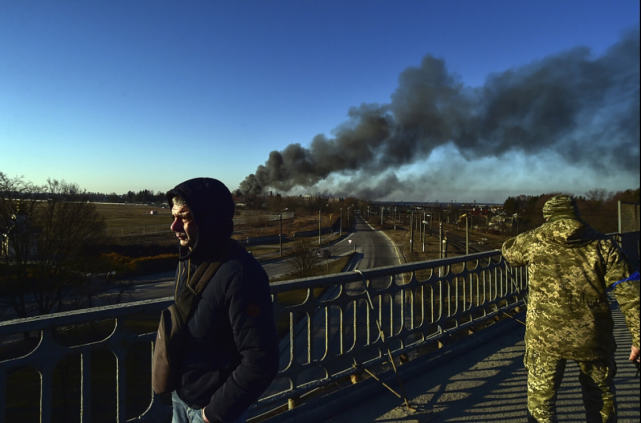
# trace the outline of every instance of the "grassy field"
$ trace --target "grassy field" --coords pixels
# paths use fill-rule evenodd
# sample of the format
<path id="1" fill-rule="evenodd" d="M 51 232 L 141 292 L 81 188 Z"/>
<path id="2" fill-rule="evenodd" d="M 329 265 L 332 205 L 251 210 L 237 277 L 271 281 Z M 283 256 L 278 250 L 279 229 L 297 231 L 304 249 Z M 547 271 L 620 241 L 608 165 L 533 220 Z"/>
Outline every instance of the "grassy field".
<path id="1" fill-rule="evenodd" d="M 170 241 L 175 244 L 175 239 L 170 230 L 171 218 L 171 212 L 169 208 L 156 207 L 148 205 L 113 203 L 95 203 L 98 212 L 105 220 L 107 234 L 118 243 L 127 244 L 152 240 L 156 242 L 165 242 Z M 259 213 L 249 210 L 237 209 L 235 216 L 235 229 L 234 238 L 241 239 L 280 234 L 280 221 L 276 215 L 268 213 Z M 283 218 L 282 223 L 282 234 L 287 237 L 292 237 L 295 232 L 302 231 L 313 231 L 318 229 L 318 215 L 314 214 L 304 215 L 297 214 L 290 218 Z M 323 215 L 321 218 L 323 227 L 328 227 L 338 217 L 333 215 Z M 151 214 L 152 210 L 156 214 Z"/>
<path id="2" fill-rule="evenodd" d="M 108 239 L 102 255 L 103 268 L 98 271 L 115 271 L 121 276 L 168 271 L 174 269 L 177 256 L 177 241 L 170 229 L 171 215 L 170 209 L 140 204 L 119 204 L 95 203 L 96 209 L 105 220 Z M 279 234 L 281 228 L 279 215 L 240 209 L 235 214 L 235 230 L 233 238 L 243 242 L 248 238 Z M 314 231 L 318 229 L 318 214 L 290 215 L 281 222 L 284 239 L 282 247 L 283 256 L 291 255 L 294 243 L 292 238 L 295 231 Z M 281 246 L 277 243 L 252 245 L 247 247 L 255 257 L 264 259 L 280 257 Z M 326 215 L 321 218 L 323 226 L 329 226 L 336 216 Z M 323 241 L 328 242 L 333 235 L 323 235 Z"/>
<path id="3" fill-rule="evenodd" d="M 168 232 L 171 221 L 170 209 L 144 205 L 134 204 L 110 203 L 96 203 L 95 205 L 98 212 L 105 220 L 107 233 L 112 236 L 119 236 L 135 234 L 140 234 L 164 231 Z M 155 214 L 151 214 L 152 210 Z"/>

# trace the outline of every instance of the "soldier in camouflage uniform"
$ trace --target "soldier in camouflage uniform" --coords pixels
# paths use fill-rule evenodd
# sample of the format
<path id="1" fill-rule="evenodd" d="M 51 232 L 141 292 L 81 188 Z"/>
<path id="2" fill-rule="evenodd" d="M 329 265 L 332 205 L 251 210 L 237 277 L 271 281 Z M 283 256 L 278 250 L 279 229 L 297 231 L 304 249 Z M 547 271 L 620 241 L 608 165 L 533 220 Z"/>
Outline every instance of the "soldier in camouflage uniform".
<path id="1" fill-rule="evenodd" d="M 528 265 L 529 296 L 526 323 L 524 364 L 528 371 L 528 420 L 534 422 L 555 422 L 555 401 L 567 358 L 578 362 L 587 422 L 616 422 L 616 417 L 613 378 L 616 371 L 614 356 L 616 347 L 612 329 L 613 323 L 608 303 L 606 291 L 615 284 L 616 297 L 632 335 L 631 361 L 639 361 L 640 294 L 638 278 L 616 284 L 630 276 L 629 265 L 617 245 L 582 222 L 579 217 L 574 200 L 564 194 L 549 199 L 543 207 L 544 225 L 505 241 L 502 248 L 503 257 L 513 266 Z"/>

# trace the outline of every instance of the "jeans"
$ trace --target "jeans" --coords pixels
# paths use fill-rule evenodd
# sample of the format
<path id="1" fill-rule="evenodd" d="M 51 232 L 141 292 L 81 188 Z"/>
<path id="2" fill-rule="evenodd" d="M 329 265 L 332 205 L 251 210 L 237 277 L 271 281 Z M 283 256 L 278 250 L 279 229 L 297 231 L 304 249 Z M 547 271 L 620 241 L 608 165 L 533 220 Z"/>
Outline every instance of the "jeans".
<path id="1" fill-rule="evenodd" d="M 175 391 L 172 394 L 172 409 L 173 407 L 172 423 L 204 423 L 201 409 L 195 409 L 188 406 L 178 395 Z M 244 413 L 239 418 L 229 423 L 245 423 L 246 419 L 246 413 Z"/>

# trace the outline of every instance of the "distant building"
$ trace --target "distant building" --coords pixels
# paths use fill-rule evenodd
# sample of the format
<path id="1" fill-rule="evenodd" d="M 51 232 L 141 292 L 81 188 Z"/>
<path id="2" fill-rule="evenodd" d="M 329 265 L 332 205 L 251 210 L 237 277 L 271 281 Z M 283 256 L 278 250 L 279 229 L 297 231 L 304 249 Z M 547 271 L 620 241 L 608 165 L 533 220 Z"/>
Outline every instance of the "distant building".
<path id="1" fill-rule="evenodd" d="M 488 226 L 490 230 L 494 230 L 501 231 L 505 229 L 506 225 L 506 217 L 503 215 L 496 215 L 492 217 L 491 217 L 489 221 Z"/>

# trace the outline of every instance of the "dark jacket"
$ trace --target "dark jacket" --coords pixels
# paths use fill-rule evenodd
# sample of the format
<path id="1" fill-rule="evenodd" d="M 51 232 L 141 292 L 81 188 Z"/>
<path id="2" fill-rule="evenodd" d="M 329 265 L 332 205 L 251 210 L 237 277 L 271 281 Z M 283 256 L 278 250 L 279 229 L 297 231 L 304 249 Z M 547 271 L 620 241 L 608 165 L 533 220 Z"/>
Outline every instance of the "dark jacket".
<path id="1" fill-rule="evenodd" d="M 201 262 L 218 259 L 222 264 L 206 286 L 187 325 L 188 335 L 182 353 L 177 394 L 192 408 L 205 408 L 205 413 L 210 420 L 226 421 L 235 419 L 249 407 L 271 383 L 278 370 L 278 343 L 267 275 L 260 264 L 236 242 L 229 239 L 215 237 L 220 231 L 210 219 L 223 220 L 227 217 L 218 215 L 211 208 L 221 207 L 221 200 L 198 183 L 204 178 L 184 182 L 167 195 L 179 193 L 187 202 L 200 228 L 205 228 L 205 232 L 200 232 L 198 245 L 179 262 L 177 274 L 177 289 L 183 289 L 188 278 Z M 193 196 L 193 192 L 198 192 L 199 196 Z"/>
<path id="2" fill-rule="evenodd" d="M 182 355 L 178 395 L 193 408 L 204 408 L 208 417 L 223 421 L 234 419 L 250 406 L 268 386 L 276 374 L 278 366 L 278 346 L 267 276 L 258 262 L 238 245 L 229 259 L 223 263 L 207 285 L 188 324 L 188 337 Z M 184 286 L 188 272 L 183 271 L 179 278 L 179 290 Z M 197 267 L 191 262 L 191 275 Z"/>

